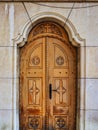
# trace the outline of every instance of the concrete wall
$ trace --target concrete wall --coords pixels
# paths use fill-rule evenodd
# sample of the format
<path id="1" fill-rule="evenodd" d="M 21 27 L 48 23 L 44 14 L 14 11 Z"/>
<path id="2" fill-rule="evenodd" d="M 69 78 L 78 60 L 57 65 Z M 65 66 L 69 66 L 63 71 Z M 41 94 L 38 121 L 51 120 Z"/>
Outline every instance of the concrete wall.
<path id="1" fill-rule="evenodd" d="M 22 3 L 0 3 L 0 130 L 19 130 L 19 124 L 18 126 L 19 120 L 19 102 L 18 98 L 19 86 L 19 76 L 17 72 L 17 71 L 19 67 L 17 55 L 18 53 L 17 45 L 16 43 L 13 39 L 18 36 L 19 36 L 25 24 L 29 22 L 28 17 Z M 84 44 L 80 43 L 80 54 L 81 52 L 80 59 L 80 77 L 78 77 L 78 83 L 79 81 L 78 89 L 80 93 L 78 97 L 80 96 L 80 101 L 78 101 L 80 105 L 78 105 L 78 113 L 77 130 L 98 130 L 98 103 L 97 99 L 98 91 L 98 37 L 98 10 L 97 6 L 92 8 L 84 9 L 79 9 L 73 10 L 69 19 L 75 28 L 77 33 L 76 36 L 79 33 L 80 36 L 85 39 Z M 51 8 L 49 7 L 41 6 L 31 3 L 25 3 L 26 6 L 30 16 L 33 17 L 41 13 L 47 12 L 47 18 L 49 13 L 53 13 L 55 14 L 56 13 L 61 16 L 66 19 L 70 10 L 68 9 Z M 58 6 L 72 6 L 72 3 L 45 3 L 43 4 Z M 76 3 L 75 6 L 81 7 L 85 6 L 94 5 L 94 3 Z M 81 43 L 81 38 L 80 41 Z"/>

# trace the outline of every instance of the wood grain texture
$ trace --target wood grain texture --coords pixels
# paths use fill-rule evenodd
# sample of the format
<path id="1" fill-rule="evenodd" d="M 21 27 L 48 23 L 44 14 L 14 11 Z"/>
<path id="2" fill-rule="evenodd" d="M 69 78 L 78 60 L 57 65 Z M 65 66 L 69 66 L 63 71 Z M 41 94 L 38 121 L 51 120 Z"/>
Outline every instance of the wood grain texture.
<path id="1" fill-rule="evenodd" d="M 76 107 L 76 48 L 72 46 L 71 45 L 68 39 L 67 33 L 63 30 L 64 29 L 55 23 L 49 22 L 45 22 L 39 24 L 32 29 L 28 37 L 28 41 L 26 45 L 20 49 L 20 130 L 53 130 L 75 130 Z M 49 85 L 50 83 L 52 88 L 51 93 L 51 100 L 49 97 Z"/>

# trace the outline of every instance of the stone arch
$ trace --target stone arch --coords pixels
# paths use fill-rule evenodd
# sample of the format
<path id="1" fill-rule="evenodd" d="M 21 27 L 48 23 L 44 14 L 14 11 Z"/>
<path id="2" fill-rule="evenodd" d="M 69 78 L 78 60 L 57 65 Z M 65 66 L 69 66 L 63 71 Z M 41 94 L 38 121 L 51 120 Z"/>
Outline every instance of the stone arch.
<path id="1" fill-rule="evenodd" d="M 66 18 L 63 16 L 57 13 L 51 12 L 44 12 L 42 13 L 37 14 L 31 18 L 32 22 L 31 24 L 31 21 L 26 22 L 26 23 L 23 27 L 20 33 L 17 37 L 13 39 L 15 44 L 17 44 L 19 46 L 23 46 L 27 40 L 28 35 L 33 26 L 34 26 L 43 21 L 45 21 L 49 19 L 49 20 L 57 23 L 63 27 L 67 32 L 69 37 L 69 41 L 70 40 L 72 45 L 77 46 L 79 46 L 79 44 L 84 44 L 85 39 L 84 41 L 83 37 L 82 39 L 72 23 L 71 22 L 69 19 L 66 23 L 66 26 L 65 24 Z"/>

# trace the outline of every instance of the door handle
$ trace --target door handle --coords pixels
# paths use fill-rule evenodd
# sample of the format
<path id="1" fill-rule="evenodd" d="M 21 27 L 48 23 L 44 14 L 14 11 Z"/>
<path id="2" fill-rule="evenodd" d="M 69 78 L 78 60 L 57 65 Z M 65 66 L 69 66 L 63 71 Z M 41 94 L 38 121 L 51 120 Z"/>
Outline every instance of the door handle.
<path id="1" fill-rule="evenodd" d="M 49 97 L 51 100 L 52 96 L 52 84 L 49 84 Z"/>
<path id="2" fill-rule="evenodd" d="M 57 91 L 57 89 L 52 90 L 54 89 L 52 89 L 52 84 L 49 84 L 49 98 L 52 99 L 52 91 L 58 92 Z"/>

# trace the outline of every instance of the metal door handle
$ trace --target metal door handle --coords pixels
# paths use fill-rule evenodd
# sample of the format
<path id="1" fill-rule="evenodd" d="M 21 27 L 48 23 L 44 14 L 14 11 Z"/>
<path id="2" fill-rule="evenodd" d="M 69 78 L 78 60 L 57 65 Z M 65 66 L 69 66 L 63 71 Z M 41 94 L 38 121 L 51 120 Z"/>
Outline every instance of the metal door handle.
<path id="1" fill-rule="evenodd" d="M 52 96 L 52 84 L 49 84 L 49 97 L 51 100 Z"/>
<path id="2" fill-rule="evenodd" d="M 52 84 L 49 84 L 49 98 L 52 99 L 52 91 L 56 91 L 57 93 L 57 89 L 53 90 L 52 89 Z"/>

